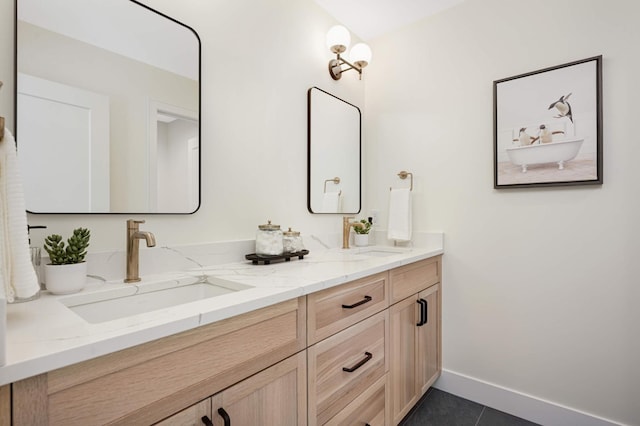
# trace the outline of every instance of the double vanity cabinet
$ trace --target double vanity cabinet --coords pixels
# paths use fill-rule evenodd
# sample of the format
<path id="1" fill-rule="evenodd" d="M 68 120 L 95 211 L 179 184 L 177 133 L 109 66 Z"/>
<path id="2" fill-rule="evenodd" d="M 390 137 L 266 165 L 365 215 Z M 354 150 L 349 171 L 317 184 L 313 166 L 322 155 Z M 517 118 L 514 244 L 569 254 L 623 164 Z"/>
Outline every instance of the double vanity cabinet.
<path id="1" fill-rule="evenodd" d="M 138 424 L 239 426 L 248 425 L 296 426 L 303 425 L 397 425 L 438 377 L 441 370 L 441 256 L 435 256 L 194 329 L 16 382 L 11 385 L 12 424 L 17 425 Z"/>

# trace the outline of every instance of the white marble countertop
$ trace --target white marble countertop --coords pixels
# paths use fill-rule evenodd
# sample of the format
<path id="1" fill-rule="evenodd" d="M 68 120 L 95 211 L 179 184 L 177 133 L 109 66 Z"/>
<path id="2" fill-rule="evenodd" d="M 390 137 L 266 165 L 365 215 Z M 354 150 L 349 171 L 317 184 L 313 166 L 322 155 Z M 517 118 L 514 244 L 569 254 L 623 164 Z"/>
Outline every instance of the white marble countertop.
<path id="1" fill-rule="evenodd" d="M 403 248 L 391 253 L 364 253 L 373 248 L 343 250 L 339 249 L 313 250 L 301 260 L 274 263 L 270 265 L 253 265 L 247 260 L 161 274 L 146 275 L 138 285 L 188 277 L 209 276 L 251 286 L 251 288 L 232 293 L 100 323 L 89 323 L 65 306 L 61 301 L 71 296 L 56 296 L 43 291 L 39 299 L 26 303 L 7 305 L 6 365 L 0 367 L 0 385 L 6 384 L 184 331 L 348 282 L 366 276 L 438 255 L 443 253 L 443 234 L 435 237 L 421 247 Z M 80 294 L 88 294 L 133 286 L 115 281 L 92 280 Z"/>

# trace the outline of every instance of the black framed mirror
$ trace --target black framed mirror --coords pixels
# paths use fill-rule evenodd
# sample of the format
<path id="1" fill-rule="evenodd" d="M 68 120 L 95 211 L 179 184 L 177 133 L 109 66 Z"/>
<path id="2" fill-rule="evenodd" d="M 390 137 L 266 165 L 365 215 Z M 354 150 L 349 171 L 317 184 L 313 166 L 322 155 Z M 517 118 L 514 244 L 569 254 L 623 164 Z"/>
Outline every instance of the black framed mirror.
<path id="1" fill-rule="evenodd" d="M 193 29 L 134 0 L 16 0 L 16 115 L 15 126 L 19 160 L 23 176 L 26 206 L 29 213 L 164 213 L 187 214 L 195 212 L 200 206 L 200 39 Z"/>
<path id="2" fill-rule="evenodd" d="M 361 209 L 361 112 L 358 107 L 330 93 L 313 86 L 307 91 L 308 115 L 308 210 L 312 213 L 358 214 Z"/>

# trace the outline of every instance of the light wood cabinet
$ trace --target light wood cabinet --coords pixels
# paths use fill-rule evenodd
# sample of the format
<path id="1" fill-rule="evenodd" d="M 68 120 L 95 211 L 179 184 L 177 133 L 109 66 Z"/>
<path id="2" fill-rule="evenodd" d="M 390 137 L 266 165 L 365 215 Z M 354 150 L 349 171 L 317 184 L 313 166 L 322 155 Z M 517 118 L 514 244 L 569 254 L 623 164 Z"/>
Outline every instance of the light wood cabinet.
<path id="1" fill-rule="evenodd" d="M 342 331 L 308 348 L 309 380 L 309 425 L 323 425 L 335 416 L 356 398 L 385 376 L 388 369 L 388 312 L 387 309 Z"/>
<path id="2" fill-rule="evenodd" d="M 235 426 L 306 426 L 306 378 L 307 372 L 305 351 L 284 360 L 262 371 L 219 393 L 196 404 L 156 424 L 156 426 L 194 426 L 221 425 L 231 423 Z"/>
<path id="3" fill-rule="evenodd" d="M 418 381 L 420 395 L 424 395 L 431 385 L 436 381 L 440 374 L 441 370 L 441 317 L 440 313 L 441 309 L 441 285 L 437 284 L 418 294 L 419 300 L 425 301 L 425 323 L 417 329 L 418 338 L 417 342 L 418 364 Z"/>
<path id="4" fill-rule="evenodd" d="M 419 399 L 417 390 L 418 386 L 417 343 L 417 321 L 419 308 L 416 297 L 410 297 L 390 307 L 390 349 L 390 355 L 391 363 L 390 368 L 391 408 L 394 424 L 398 423 L 415 404 Z"/>
<path id="5" fill-rule="evenodd" d="M 392 424 L 398 424 L 439 376 L 441 371 L 441 326 L 440 322 L 441 300 L 440 283 L 432 284 L 434 267 L 439 277 L 439 264 L 414 265 L 409 270 L 413 278 L 407 279 L 407 271 L 398 271 L 402 279 L 394 283 L 393 272 L 391 282 L 392 292 L 395 283 L 406 287 L 395 293 L 404 295 L 406 288 L 419 291 L 390 306 L 390 408 L 392 416 Z M 427 277 L 421 276 L 418 271 L 429 274 Z"/>
<path id="6" fill-rule="evenodd" d="M 397 425 L 439 376 L 441 369 L 441 257 L 437 256 L 262 309 L 20 381 L 0 388 L 0 425 L 64 425 L 109 424 L 113 425 L 154 424 L 165 426 L 207 425 L 209 420 L 217 426 L 225 425 L 224 416 L 229 416 L 234 426 Z"/>
<path id="7" fill-rule="evenodd" d="M 387 398 L 389 394 L 387 391 L 387 374 L 360 395 L 355 398 L 348 406 L 326 423 L 326 426 L 363 426 L 367 425 L 374 426 L 382 426 L 390 424 L 387 418 L 388 406 Z"/>
<path id="8" fill-rule="evenodd" d="M 0 386 L 0 426 L 9 426 L 11 423 L 11 398 L 10 385 Z"/>
<path id="9" fill-rule="evenodd" d="M 391 300 L 390 304 L 394 304 L 427 288 L 432 285 L 440 282 L 441 270 L 441 257 L 439 256 L 406 265 L 392 270 L 389 273 Z"/>
<path id="10" fill-rule="evenodd" d="M 210 421 L 212 416 L 211 411 L 211 399 L 207 397 L 207 399 L 187 408 L 156 424 L 156 426 L 207 426 L 206 420 Z"/>
<path id="11" fill-rule="evenodd" d="M 388 307 L 388 295 L 389 291 L 388 278 L 388 271 L 370 276 L 308 295 L 307 305 L 308 309 L 307 320 L 307 329 L 308 345 L 313 344 L 334 334 Z"/>
<path id="12" fill-rule="evenodd" d="M 225 415 L 234 426 L 303 426 L 307 424 L 307 375 L 306 356 L 305 352 L 301 352 L 223 391 L 212 398 L 213 423 L 217 425 L 228 424 L 223 421 Z"/>
<path id="13" fill-rule="evenodd" d="M 17 382 L 13 386 L 14 425 L 48 424 L 52 425 L 123 424 L 152 424 L 200 401 L 306 348 L 306 299 L 302 297 L 278 304 L 172 336 Z"/>

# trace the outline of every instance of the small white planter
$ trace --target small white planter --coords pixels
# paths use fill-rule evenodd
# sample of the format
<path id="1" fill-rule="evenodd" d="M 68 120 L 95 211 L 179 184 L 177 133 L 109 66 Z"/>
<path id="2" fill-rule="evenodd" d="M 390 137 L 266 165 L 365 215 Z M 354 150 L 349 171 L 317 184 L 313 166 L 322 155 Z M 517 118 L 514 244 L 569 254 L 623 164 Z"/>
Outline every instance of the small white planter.
<path id="1" fill-rule="evenodd" d="M 358 233 L 354 234 L 354 242 L 356 246 L 360 247 L 364 247 L 369 245 L 369 235 L 367 234 L 356 234 Z"/>
<path id="2" fill-rule="evenodd" d="M 85 262 L 75 264 L 59 265 L 54 265 L 50 264 L 44 265 L 45 271 L 45 275 L 46 289 L 53 294 L 68 294 L 77 292 L 83 289 L 86 283 L 87 267 L 87 263 Z"/>

